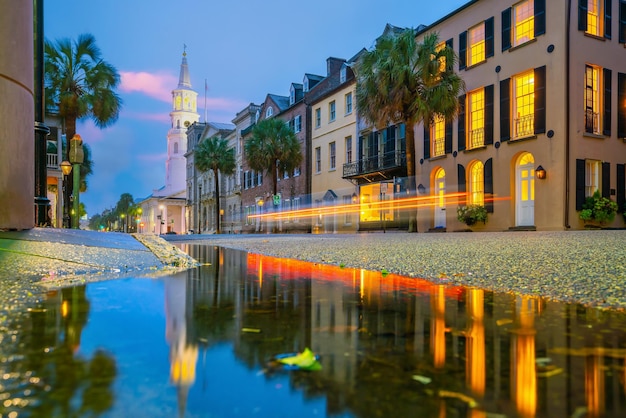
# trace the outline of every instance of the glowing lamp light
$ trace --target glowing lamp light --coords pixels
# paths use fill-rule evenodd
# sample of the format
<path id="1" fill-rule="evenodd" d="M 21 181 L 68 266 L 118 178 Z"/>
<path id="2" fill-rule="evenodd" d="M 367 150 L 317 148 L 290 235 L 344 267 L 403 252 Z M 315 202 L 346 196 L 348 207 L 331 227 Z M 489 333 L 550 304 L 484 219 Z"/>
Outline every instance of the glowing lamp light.
<path id="1" fill-rule="evenodd" d="M 546 179 L 547 173 L 545 169 L 540 165 L 536 168 L 535 172 L 537 179 Z"/>
<path id="2" fill-rule="evenodd" d="M 71 173 L 72 169 L 72 166 L 70 162 L 68 161 L 63 161 L 60 165 L 63 175 L 67 176 Z"/>

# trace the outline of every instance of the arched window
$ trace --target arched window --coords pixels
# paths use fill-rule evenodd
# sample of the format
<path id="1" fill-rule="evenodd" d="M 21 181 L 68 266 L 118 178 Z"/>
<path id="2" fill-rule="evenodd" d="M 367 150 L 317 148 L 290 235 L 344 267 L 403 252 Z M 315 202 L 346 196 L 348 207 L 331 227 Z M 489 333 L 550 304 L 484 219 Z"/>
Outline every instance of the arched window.
<path id="1" fill-rule="evenodd" d="M 175 142 L 174 145 L 174 154 L 177 154 L 178 152 L 178 147 L 179 149 L 178 142 Z"/>
<path id="2" fill-rule="evenodd" d="M 483 163 L 479 161 L 475 161 L 470 165 L 469 172 L 469 204 L 479 205 L 484 206 L 484 167 Z"/>
<path id="3" fill-rule="evenodd" d="M 265 118 L 269 118 L 270 117 L 273 115 L 273 108 L 271 106 L 266 109 L 266 113 Z"/>

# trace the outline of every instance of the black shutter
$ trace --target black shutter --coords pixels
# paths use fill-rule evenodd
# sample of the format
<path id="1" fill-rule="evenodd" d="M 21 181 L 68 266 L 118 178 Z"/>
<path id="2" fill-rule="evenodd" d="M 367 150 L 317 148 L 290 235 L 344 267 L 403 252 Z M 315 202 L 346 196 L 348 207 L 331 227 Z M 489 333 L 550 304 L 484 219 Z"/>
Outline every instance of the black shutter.
<path id="1" fill-rule="evenodd" d="M 485 54 L 486 58 L 494 56 L 494 17 L 491 17 L 485 21 Z"/>
<path id="2" fill-rule="evenodd" d="M 452 153 L 452 136 L 453 136 L 452 132 L 453 130 L 452 125 L 452 121 L 450 120 L 446 120 L 445 125 L 445 153 L 447 154 Z"/>
<path id="3" fill-rule="evenodd" d="M 576 211 L 582 211 L 585 200 L 585 159 L 576 159 L 576 183 L 575 188 L 576 192 L 575 197 Z"/>
<path id="4" fill-rule="evenodd" d="M 587 0 L 579 0 L 578 3 L 578 30 L 585 31 L 587 30 Z"/>
<path id="5" fill-rule="evenodd" d="M 459 36 L 459 70 L 462 70 L 466 68 L 466 60 L 467 38 L 467 31 L 463 31 Z"/>
<path id="6" fill-rule="evenodd" d="M 488 213 L 494 213 L 493 190 L 493 162 L 491 157 L 484 163 L 484 191 L 485 207 Z"/>
<path id="7" fill-rule="evenodd" d="M 619 43 L 626 43 L 626 0 L 620 0 L 619 5 Z"/>
<path id="8" fill-rule="evenodd" d="M 607 39 L 611 39 L 611 33 L 612 11 L 612 0 L 605 0 L 604 3 L 604 32 L 605 30 L 604 37 Z"/>
<path id="9" fill-rule="evenodd" d="M 602 165 L 602 190 L 601 192 L 603 197 L 611 199 L 610 198 L 610 163 L 608 162 L 603 162 Z"/>
<path id="10" fill-rule="evenodd" d="M 611 112 L 612 84 L 612 70 L 604 68 L 603 71 L 604 97 L 603 122 L 603 135 L 610 136 L 611 134 Z"/>
<path id="11" fill-rule="evenodd" d="M 546 27 L 545 6 L 545 0 L 534 0 L 534 37 L 545 34 Z"/>
<path id="12" fill-rule="evenodd" d="M 626 107 L 622 105 L 623 106 L 618 106 L 618 138 L 622 139 L 626 137 Z M 626 74 L 622 73 L 618 73 L 618 103 L 622 104 L 626 103 Z"/>
<path id="13" fill-rule="evenodd" d="M 617 186 L 617 192 L 616 196 L 618 207 L 618 211 L 623 214 L 626 210 L 626 164 L 617 164 Z"/>
<path id="14" fill-rule="evenodd" d="M 423 124 L 424 126 L 424 139 L 423 143 L 424 149 L 423 153 L 424 155 L 424 159 L 426 159 L 430 158 L 430 124 L 426 119 Z"/>
<path id="15" fill-rule="evenodd" d="M 451 38 L 446 41 L 446 47 L 452 50 L 453 50 L 453 38 Z"/>
<path id="16" fill-rule="evenodd" d="M 535 94 L 534 111 L 534 133 L 537 134 L 546 132 L 546 66 L 535 68 L 534 73 L 534 80 L 535 86 L 534 90 Z"/>
<path id="17" fill-rule="evenodd" d="M 457 164 L 457 173 L 458 189 L 458 193 L 465 193 L 466 191 L 466 180 L 465 169 L 463 165 L 459 164 Z M 460 196 L 458 200 L 459 200 L 459 205 L 462 205 L 461 206 L 466 204 L 466 196 Z"/>
<path id="18" fill-rule="evenodd" d="M 511 46 L 511 14 L 512 8 L 508 8 L 503 11 L 501 15 L 502 23 L 502 29 L 501 33 L 502 37 L 501 44 L 502 42 L 502 51 L 508 50 Z"/>
<path id="19" fill-rule="evenodd" d="M 510 138 L 510 79 L 508 78 L 500 81 L 500 141 L 508 141 Z"/>
<path id="20" fill-rule="evenodd" d="M 494 84 L 484 87 L 485 97 L 485 115 L 484 126 L 485 132 L 484 137 L 485 145 L 493 144 L 493 138 L 494 108 L 493 104 L 494 100 Z"/>
<path id="21" fill-rule="evenodd" d="M 465 135 L 465 105 L 466 95 L 461 95 L 459 98 L 458 129 L 457 128 L 458 137 L 458 150 L 460 151 L 465 150 L 466 146 Z"/>

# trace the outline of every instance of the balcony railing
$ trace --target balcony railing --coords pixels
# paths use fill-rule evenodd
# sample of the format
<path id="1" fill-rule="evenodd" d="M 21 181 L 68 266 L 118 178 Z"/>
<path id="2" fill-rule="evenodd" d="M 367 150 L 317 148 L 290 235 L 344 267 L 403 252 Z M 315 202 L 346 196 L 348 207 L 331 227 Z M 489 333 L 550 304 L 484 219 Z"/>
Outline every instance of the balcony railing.
<path id="1" fill-rule="evenodd" d="M 599 124 L 599 114 L 591 110 L 586 110 L 585 115 L 585 132 L 597 134 L 600 133 Z"/>
<path id="2" fill-rule="evenodd" d="M 477 128 L 479 129 L 474 129 L 469 131 L 469 143 L 467 147 L 469 149 L 471 149 L 481 147 L 485 145 L 484 139 L 484 135 L 485 133 L 484 128 Z"/>
<path id="3" fill-rule="evenodd" d="M 346 178 L 352 177 L 374 172 L 388 170 L 400 167 L 406 166 L 406 156 L 404 151 L 395 151 L 390 153 L 381 154 L 356 161 L 356 162 L 344 164 L 343 169 L 343 177 Z"/>
<path id="4" fill-rule="evenodd" d="M 533 135 L 534 133 L 534 114 L 530 114 L 519 118 L 514 118 L 514 129 L 515 127 L 514 137 L 517 138 Z"/>
<path id="5" fill-rule="evenodd" d="M 59 168 L 58 155 L 55 153 L 48 153 L 47 156 L 47 168 Z"/>

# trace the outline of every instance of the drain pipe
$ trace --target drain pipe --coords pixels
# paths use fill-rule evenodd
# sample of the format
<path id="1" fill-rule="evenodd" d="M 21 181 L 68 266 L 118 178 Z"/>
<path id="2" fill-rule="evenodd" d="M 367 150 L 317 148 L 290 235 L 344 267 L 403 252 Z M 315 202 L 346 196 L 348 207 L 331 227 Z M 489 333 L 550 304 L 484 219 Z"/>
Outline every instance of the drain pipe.
<path id="1" fill-rule="evenodd" d="M 565 132 L 565 196 L 564 219 L 564 225 L 565 229 L 570 229 L 569 218 L 570 190 L 570 113 L 571 109 L 570 98 L 570 50 L 571 24 L 572 0 L 568 0 L 567 8 L 566 33 L 565 39 L 566 45 L 566 99 Z"/>

